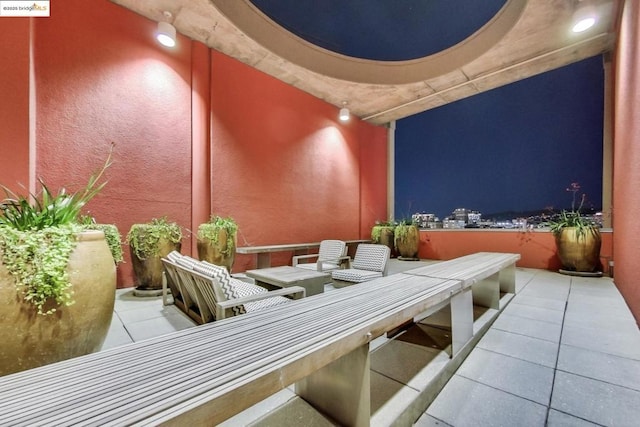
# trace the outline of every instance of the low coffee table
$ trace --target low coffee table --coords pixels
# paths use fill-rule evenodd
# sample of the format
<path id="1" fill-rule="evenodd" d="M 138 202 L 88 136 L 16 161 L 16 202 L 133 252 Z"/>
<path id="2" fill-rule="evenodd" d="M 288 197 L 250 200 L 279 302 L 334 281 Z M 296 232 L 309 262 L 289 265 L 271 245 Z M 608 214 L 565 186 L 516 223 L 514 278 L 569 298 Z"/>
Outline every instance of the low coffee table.
<path id="1" fill-rule="evenodd" d="M 306 289 L 306 297 L 324 292 L 324 284 L 330 282 L 330 272 L 321 272 L 302 269 L 289 266 L 276 267 L 251 270 L 244 272 L 247 276 L 256 280 L 256 284 L 260 285 L 269 289 L 296 286 L 300 286 Z"/>

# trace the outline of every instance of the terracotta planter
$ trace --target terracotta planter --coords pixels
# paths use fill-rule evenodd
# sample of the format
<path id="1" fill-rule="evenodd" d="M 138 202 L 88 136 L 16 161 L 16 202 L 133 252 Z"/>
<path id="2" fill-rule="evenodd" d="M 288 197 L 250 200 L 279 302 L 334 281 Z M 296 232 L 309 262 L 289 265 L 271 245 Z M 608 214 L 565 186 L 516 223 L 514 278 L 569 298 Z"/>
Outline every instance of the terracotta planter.
<path id="1" fill-rule="evenodd" d="M 228 237 L 226 229 L 218 229 L 217 243 L 207 238 L 197 238 L 197 244 L 198 256 L 200 260 L 203 260 L 216 265 L 224 266 L 230 273 L 235 259 L 235 249 L 237 246 L 237 234 L 233 236 L 233 248 L 228 249 L 227 240 Z"/>
<path id="2" fill-rule="evenodd" d="M 558 256 L 565 270 L 581 272 L 595 272 L 599 267 L 599 259 L 601 243 L 600 231 L 596 228 L 587 228 L 585 233 L 578 236 L 576 227 L 564 227 L 555 237 L 558 252 Z"/>
<path id="3" fill-rule="evenodd" d="M 154 256 L 150 256 L 145 259 L 141 259 L 137 257 L 132 247 L 130 245 L 130 251 L 133 269 L 136 280 L 136 290 L 145 291 L 152 291 L 161 292 L 162 288 L 163 272 L 163 267 L 161 259 L 174 250 L 179 252 L 181 248 L 181 242 L 174 243 L 167 239 L 161 238 L 158 244 L 159 247 L 158 254 Z"/>
<path id="4" fill-rule="evenodd" d="M 372 228 L 372 239 L 373 243 L 381 244 L 385 245 L 389 247 L 391 252 L 391 257 L 396 257 L 394 238 L 394 227 L 381 225 L 377 225 Z M 381 236 L 377 239 L 374 238 L 374 234 L 377 234 L 378 229 L 380 231 L 379 236 Z"/>
<path id="5" fill-rule="evenodd" d="M 2 346 L 0 353 L 0 376 L 91 353 L 100 349 L 108 332 L 113 313 L 116 284 L 116 268 L 102 231 L 87 231 L 80 234 L 77 246 L 70 256 L 68 268 L 69 279 L 73 286 L 75 305 L 58 307 L 56 312 L 50 315 L 38 315 L 34 306 L 23 300 L 16 290 L 13 278 L 0 261 L 0 342 Z"/>
<path id="6" fill-rule="evenodd" d="M 412 259 L 418 258 L 420 238 L 418 227 L 414 225 L 401 226 L 396 226 L 395 235 L 395 246 L 398 253 L 401 258 Z"/>

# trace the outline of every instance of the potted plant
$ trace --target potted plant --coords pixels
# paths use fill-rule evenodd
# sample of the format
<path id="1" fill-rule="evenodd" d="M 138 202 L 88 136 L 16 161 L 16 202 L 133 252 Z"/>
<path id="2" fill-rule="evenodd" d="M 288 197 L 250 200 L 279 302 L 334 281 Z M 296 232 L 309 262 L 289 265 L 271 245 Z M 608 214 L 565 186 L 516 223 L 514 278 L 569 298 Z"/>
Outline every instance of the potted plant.
<path id="1" fill-rule="evenodd" d="M 163 268 L 161 259 L 174 250 L 180 251 L 181 247 L 182 233 L 181 228 L 177 223 L 168 221 L 166 216 L 158 219 L 154 218 L 148 223 L 133 224 L 130 229 L 126 238 L 126 242 L 129 246 L 136 283 L 135 294 L 141 296 L 159 296 L 162 291 L 162 276 Z"/>
<path id="2" fill-rule="evenodd" d="M 599 259 L 601 243 L 601 237 L 598 225 L 591 219 L 582 215 L 581 211 L 585 201 L 586 195 L 582 194 L 578 208 L 575 208 L 577 193 L 580 189 L 580 184 L 574 182 L 566 190 L 573 193 L 571 211 L 564 210 L 554 219 L 549 222 L 551 230 L 554 234 L 559 258 L 565 272 L 575 272 L 594 273 L 599 267 Z"/>
<path id="3" fill-rule="evenodd" d="M 116 268 L 103 232 L 87 229 L 77 221 L 81 210 L 107 183 L 100 180 L 111 163 L 111 152 L 102 169 L 92 175 L 84 188 L 74 193 L 67 193 L 63 187 L 55 194 L 39 179 L 40 190 L 37 194 L 19 195 L 2 186 L 8 196 L 0 205 L 0 341 L 4 350 L 0 353 L 0 376 L 90 353 L 100 349 L 108 331 L 113 313 L 116 283 Z"/>
<path id="4" fill-rule="evenodd" d="M 390 248 L 392 256 L 395 254 L 394 231 L 396 225 L 394 221 L 390 220 L 388 221 L 376 221 L 375 225 L 372 227 L 371 238 L 373 243 L 386 245 Z"/>
<path id="5" fill-rule="evenodd" d="M 238 227 L 236 222 L 230 217 L 223 218 L 223 217 L 212 215 L 209 221 L 199 225 L 197 235 L 197 246 L 199 259 L 218 265 L 225 266 L 230 273 L 235 257 L 235 252 L 237 244 L 237 233 Z"/>
<path id="6" fill-rule="evenodd" d="M 399 255 L 397 259 L 404 260 L 419 260 L 418 256 L 420 240 L 419 230 L 415 222 L 411 220 L 403 220 L 396 225 L 394 231 L 394 237 L 395 247 Z"/>
<path id="7" fill-rule="evenodd" d="M 96 222 L 95 218 L 88 216 L 83 216 L 80 221 L 86 230 L 98 230 L 103 232 L 108 246 L 116 265 L 120 263 L 124 262 L 124 256 L 122 248 L 122 238 L 118 228 L 115 224 L 104 224 Z"/>

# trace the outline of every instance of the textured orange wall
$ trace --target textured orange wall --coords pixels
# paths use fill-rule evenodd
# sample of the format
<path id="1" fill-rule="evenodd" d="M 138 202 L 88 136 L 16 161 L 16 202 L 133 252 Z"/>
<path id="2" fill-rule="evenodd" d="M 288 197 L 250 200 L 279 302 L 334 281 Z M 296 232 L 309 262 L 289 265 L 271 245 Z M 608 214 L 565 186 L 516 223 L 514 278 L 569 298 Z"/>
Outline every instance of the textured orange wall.
<path id="1" fill-rule="evenodd" d="M 22 192 L 21 183 L 27 190 L 30 184 L 29 179 L 29 56 L 30 34 L 30 20 L 26 18 L 14 18 L 2 17 L 0 23 L 1 36 L 0 40 L 0 183 L 8 187 L 12 190 Z M 4 192 L 0 191 L 0 198 L 4 198 Z"/>
<path id="2" fill-rule="evenodd" d="M 561 265 L 557 256 L 557 251 L 553 234 L 549 232 L 539 231 L 532 232 L 493 230 L 489 231 L 477 230 L 439 230 L 435 231 L 420 231 L 420 242 L 419 258 L 445 260 L 481 251 L 496 252 L 519 253 L 522 259 L 516 264 L 521 267 L 555 270 L 559 269 Z M 601 261 L 603 272 L 608 274 L 608 262 L 612 259 L 613 245 L 613 234 L 609 231 L 602 231 Z"/>
<path id="3" fill-rule="evenodd" d="M 124 236 L 132 225 L 165 215 L 183 226 L 189 226 L 191 219 L 191 57 L 190 40 L 180 37 L 177 50 L 165 50 L 152 39 L 155 23 L 107 1 L 91 2 L 90 8 L 84 0 L 66 0 L 63 14 L 54 12 L 50 18 L 34 19 L 37 119 L 37 172 L 53 189 L 65 185 L 76 190 L 105 159 L 110 142 L 116 142 L 114 163 L 108 172 L 109 182 L 103 192 L 86 206 L 99 222 L 116 223 Z M 118 269 L 120 286 L 129 286 L 134 283 L 129 258 Z M 186 238 L 184 252 L 190 253 L 190 242 Z"/>
<path id="4" fill-rule="evenodd" d="M 361 219 L 361 204 L 365 201 L 366 216 L 384 217 L 386 193 L 386 183 L 379 178 L 386 175 L 386 143 L 386 129 L 365 124 L 354 118 L 344 125 L 337 120 L 337 108 L 268 76 L 224 55 L 214 52 L 212 60 L 212 209 L 214 213 L 235 218 L 239 225 L 239 246 L 311 242 L 329 238 L 360 239 Z M 255 266 L 253 256 L 237 256 L 233 271 L 242 271 Z M 291 263 L 291 253 L 273 253 L 272 266 Z M 363 151 L 383 153 L 380 161 L 370 164 L 360 161 L 367 158 Z M 372 187 L 377 187 L 378 192 L 372 196 Z M 368 190 L 363 193 L 361 179 Z"/>
<path id="5" fill-rule="evenodd" d="M 613 224 L 616 231 L 614 240 L 615 260 L 615 282 L 635 316 L 637 322 L 640 323 L 640 282 L 638 278 L 638 261 L 640 257 L 640 221 L 638 217 L 640 210 L 640 191 L 638 187 L 640 180 L 640 3 L 636 1 L 625 1 L 617 46 L 615 66 L 616 73 L 614 115 L 614 186 L 613 199 L 614 207 Z"/>

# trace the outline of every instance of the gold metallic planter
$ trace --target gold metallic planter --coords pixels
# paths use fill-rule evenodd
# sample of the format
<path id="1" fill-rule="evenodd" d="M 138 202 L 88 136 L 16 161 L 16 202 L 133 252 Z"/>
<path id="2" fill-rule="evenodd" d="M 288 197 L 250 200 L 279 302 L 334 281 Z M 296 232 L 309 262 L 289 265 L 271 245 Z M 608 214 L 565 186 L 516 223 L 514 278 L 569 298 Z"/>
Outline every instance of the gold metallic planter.
<path id="1" fill-rule="evenodd" d="M 596 228 L 586 228 L 584 233 L 578 234 L 576 227 L 564 227 L 555 237 L 558 252 L 558 256 L 565 270 L 581 272 L 593 272 L 597 270 L 600 263 L 599 259 L 601 243 L 600 231 Z"/>

